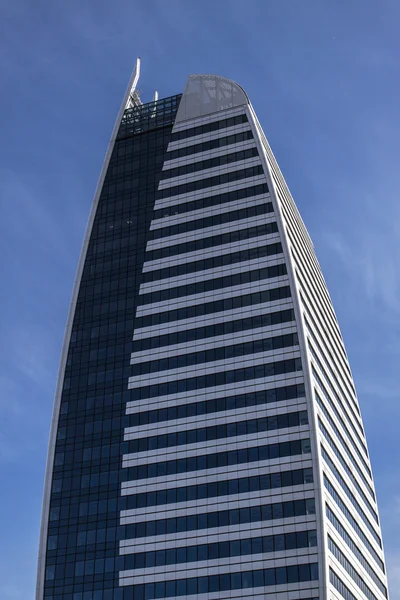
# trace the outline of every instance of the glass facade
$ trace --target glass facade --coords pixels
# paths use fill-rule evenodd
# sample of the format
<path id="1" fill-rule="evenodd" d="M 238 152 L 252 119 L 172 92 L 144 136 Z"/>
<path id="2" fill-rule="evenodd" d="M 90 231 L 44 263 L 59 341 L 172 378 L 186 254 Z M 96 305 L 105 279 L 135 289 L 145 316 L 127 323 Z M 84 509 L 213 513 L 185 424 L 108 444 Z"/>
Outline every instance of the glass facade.
<path id="1" fill-rule="evenodd" d="M 49 517 L 44 598 L 122 598 L 122 591 L 118 589 L 119 571 L 124 568 L 124 558 L 119 556 L 119 540 L 124 535 L 118 521 L 121 507 L 120 489 L 127 472 L 121 469 L 121 454 L 124 448 L 123 431 L 128 422 L 125 413 L 126 402 L 130 397 L 126 383 L 132 372 L 128 357 L 132 349 L 132 334 L 146 244 L 157 187 L 180 96 L 176 96 L 159 102 L 127 110 L 122 121 L 104 182 L 92 229 L 76 305 L 66 366 L 56 441 Z"/>
<path id="2" fill-rule="evenodd" d="M 131 89 L 127 108 L 120 113 L 87 235 L 67 331 L 48 460 L 39 559 L 37 600 L 146 600 L 184 596 L 202 599 L 257 598 L 284 600 L 328 600 L 330 588 L 345 597 L 388 598 L 379 521 L 366 443 L 353 383 L 336 318 L 307 233 L 246 95 L 238 85 L 218 77 L 192 76 L 184 93 L 143 105 Z"/>

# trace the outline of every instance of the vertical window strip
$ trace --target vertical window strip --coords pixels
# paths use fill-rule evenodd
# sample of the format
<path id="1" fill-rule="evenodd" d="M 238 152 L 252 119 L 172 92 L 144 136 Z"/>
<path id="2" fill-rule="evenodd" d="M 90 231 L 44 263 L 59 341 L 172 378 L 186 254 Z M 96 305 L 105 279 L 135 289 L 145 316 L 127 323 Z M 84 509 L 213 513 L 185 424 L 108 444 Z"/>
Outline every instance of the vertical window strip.
<path id="1" fill-rule="evenodd" d="M 319 420 L 319 426 L 321 431 L 333 452 L 338 459 L 343 468 L 355 487 L 365 503 L 368 507 L 371 513 L 375 517 L 376 514 L 374 508 L 373 508 L 360 485 L 354 476 L 351 469 L 346 462 L 341 452 L 333 440 L 328 431 L 320 419 Z"/>
<path id="2" fill-rule="evenodd" d="M 371 477 L 371 471 L 365 460 L 358 447 L 355 443 L 351 434 L 348 428 L 340 414 L 336 406 L 330 397 L 321 379 L 313 366 L 312 367 L 312 373 L 316 383 L 317 383 L 321 390 L 322 394 L 332 410 L 338 420 L 348 436 L 348 440 L 351 444 L 357 455 L 360 459 L 367 471 Z M 317 398 L 318 401 L 318 395 Z"/>
<path id="3" fill-rule="evenodd" d="M 327 503 L 326 506 L 326 513 L 327 517 L 343 540 L 365 570 L 380 590 L 385 596 L 387 599 L 388 595 L 387 589 L 377 575 L 376 572 L 366 559 L 363 553 L 356 544 Z"/>
<path id="4" fill-rule="evenodd" d="M 321 447 L 322 457 L 332 472 L 339 483 L 342 489 L 348 498 L 356 509 L 363 521 L 367 526 L 370 532 L 381 547 L 381 541 L 379 536 L 376 532 L 369 519 L 365 513 L 361 506 L 341 475 L 339 471 L 333 461 L 328 454 L 322 444 Z M 374 516 L 376 522 L 378 523 L 378 519 L 376 513 L 372 516 Z"/>
<path id="5" fill-rule="evenodd" d="M 367 586 L 362 578 L 352 565 L 347 559 L 343 553 L 335 543 L 332 538 L 328 534 L 328 546 L 330 551 L 344 568 L 357 586 L 368 599 L 369 600 L 378 600 L 378 599 L 368 586 Z"/>
<path id="6" fill-rule="evenodd" d="M 375 500 L 375 495 L 373 489 L 368 482 L 364 474 L 360 468 L 349 448 L 344 438 L 337 427 L 325 406 L 316 390 L 314 390 L 318 406 L 320 407 L 323 414 L 332 428 L 340 442 L 344 448 L 349 459 L 350 459 L 353 466 L 362 480 L 364 484 L 367 488 L 372 498 Z M 321 426 L 323 427 L 324 435 L 329 436 L 329 434 L 321 420 Z"/>
<path id="7" fill-rule="evenodd" d="M 329 493 L 352 527 L 381 568 L 384 572 L 384 564 L 367 537 L 359 525 L 357 521 L 350 512 L 337 492 L 336 488 L 333 485 L 328 478 L 324 472 L 324 484 L 326 489 Z"/>
<path id="8" fill-rule="evenodd" d="M 318 366 L 322 373 L 326 383 L 330 391 L 334 397 L 337 403 L 341 408 L 344 413 L 349 424 L 353 432 L 361 446 L 367 457 L 368 454 L 364 439 L 360 435 L 356 429 L 354 425 L 353 420 L 348 413 L 340 397 L 337 393 L 330 380 L 323 366 L 321 361 L 315 351 L 309 339 L 308 341 L 308 345 L 311 355 L 315 362 Z"/>

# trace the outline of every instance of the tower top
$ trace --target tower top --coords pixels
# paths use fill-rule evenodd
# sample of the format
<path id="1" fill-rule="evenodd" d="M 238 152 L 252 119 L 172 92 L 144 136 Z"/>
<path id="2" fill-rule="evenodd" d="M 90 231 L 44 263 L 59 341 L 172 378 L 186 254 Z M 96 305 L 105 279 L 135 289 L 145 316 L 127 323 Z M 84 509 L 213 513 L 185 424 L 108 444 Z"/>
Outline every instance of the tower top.
<path id="1" fill-rule="evenodd" d="M 176 122 L 178 122 L 197 117 L 202 116 L 230 108 L 243 105 L 249 103 L 249 98 L 243 88 L 233 81 L 220 76 L 204 74 L 205 75 L 195 74 L 189 76 L 186 84 L 177 115 Z"/>

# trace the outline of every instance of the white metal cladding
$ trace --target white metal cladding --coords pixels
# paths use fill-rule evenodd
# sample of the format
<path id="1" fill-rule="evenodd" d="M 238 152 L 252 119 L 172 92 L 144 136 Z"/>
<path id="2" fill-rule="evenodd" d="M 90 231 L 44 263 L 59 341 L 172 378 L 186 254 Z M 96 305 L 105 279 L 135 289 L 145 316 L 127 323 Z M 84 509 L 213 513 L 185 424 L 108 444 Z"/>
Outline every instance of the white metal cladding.
<path id="1" fill-rule="evenodd" d="M 196 595 L 197 600 L 232 598 L 310 599 L 327 600 L 339 595 L 329 578 L 330 566 L 354 597 L 381 600 L 387 597 L 379 524 L 372 516 L 377 510 L 364 431 L 347 356 L 332 304 L 309 236 L 245 92 L 236 84 L 215 76 L 190 76 L 172 132 L 180 132 L 232 116 L 247 115 L 248 123 L 172 141 L 169 145 L 170 152 L 251 129 L 254 139 L 230 143 L 216 150 L 201 151 L 170 160 L 165 156 L 164 170 L 256 146 L 260 156 L 245 163 L 262 164 L 264 175 L 159 199 L 154 207 L 166 213 L 151 223 L 152 231 L 230 212 L 271 201 L 275 212 L 176 233 L 150 241 L 146 251 L 158 250 L 265 223 L 277 222 L 279 232 L 181 254 L 165 253 L 165 258 L 144 261 L 143 273 L 155 272 L 154 280 L 141 285 L 140 295 L 187 285 L 187 295 L 138 306 L 137 317 L 156 316 L 163 311 L 176 311 L 177 316 L 185 308 L 290 285 L 291 297 L 204 314 L 136 328 L 133 340 L 141 340 L 281 310 L 294 309 L 295 321 L 180 343 L 172 343 L 134 352 L 131 359 L 133 365 L 190 354 L 296 331 L 300 341 L 295 346 L 185 366 L 131 377 L 128 387 L 133 390 L 141 386 L 177 382 L 186 378 L 238 369 L 293 357 L 301 357 L 303 370 L 187 391 L 177 391 L 127 402 L 127 415 L 186 407 L 225 398 L 305 384 L 305 395 L 196 415 L 190 411 L 184 416 L 125 428 L 125 440 L 141 440 L 254 419 L 308 410 L 308 425 L 171 446 L 123 455 L 123 468 L 137 468 L 166 461 L 189 460 L 199 456 L 297 440 L 310 440 L 311 453 L 245 463 L 153 476 L 124 482 L 121 490 L 122 496 L 201 484 L 313 466 L 314 481 L 287 487 L 130 508 L 121 512 L 121 523 L 151 522 L 249 506 L 303 499 L 314 499 L 317 513 L 265 522 L 245 522 L 227 527 L 215 527 L 121 540 L 120 553 L 125 554 L 256 536 L 262 531 L 281 533 L 312 527 L 317 530 L 318 546 L 271 554 L 245 555 L 199 562 L 186 562 L 120 572 L 120 586 L 124 586 L 254 568 L 319 561 L 319 581 Z M 157 280 L 158 270 L 253 248 L 280 241 L 284 252 L 267 258 L 249 260 Z M 287 275 L 193 294 L 190 285 L 280 262 L 286 263 Z M 179 183 L 191 183 L 211 174 L 234 172 L 244 164 L 239 162 L 161 181 L 160 189 L 167 189 Z M 267 182 L 270 193 L 219 205 L 219 194 Z M 191 210 L 186 203 L 216 195 L 214 206 Z M 327 516 L 329 506 L 340 521 L 339 530 Z M 328 535 L 335 545 L 336 555 L 329 549 Z M 327 475 L 334 488 L 325 488 Z"/>
<path id="2" fill-rule="evenodd" d="M 126 482 L 123 486 L 123 495 L 210 482 L 224 479 L 229 480 L 285 470 L 308 468 L 312 465 L 311 455 L 307 453 L 247 463 Z M 172 447 L 136 454 L 125 454 L 124 468 L 167 460 L 193 457 L 263 445 L 310 439 L 310 425 L 229 438 Z M 137 439 L 252 419 L 304 410 L 307 405 L 304 396 L 296 398 L 205 415 L 196 419 L 188 417 L 173 421 L 166 421 L 139 428 L 126 428 L 125 439 Z M 168 406 L 189 405 L 206 399 L 280 388 L 303 382 L 302 372 L 295 372 L 200 389 L 193 391 L 129 402 L 126 414 Z M 129 388 L 182 379 L 189 377 L 247 367 L 301 356 L 297 345 L 289 347 L 171 370 L 156 372 L 130 378 Z M 166 505 L 126 510 L 120 515 L 123 521 L 135 514 L 144 520 L 178 511 L 190 514 L 208 506 L 214 510 L 231 509 L 246 496 L 246 503 L 273 503 L 298 497 L 298 485 L 284 488 L 237 494 Z M 153 350 L 134 354 L 134 364 L 163 357 L 176 356 L 200 350 L 236 344 L 297 331 L 296 321 L 263 328 L 249 329 L 230 335 L 199 340 L 192 344 L 162 346 Z M 148 315 L 189 306 L 197 306 L 220 298 L 235 297 L 288 285 L 288 276 L 282 275 L 277 277 L 184 296 L 139 306 L 137 315 Z M 287 297 L 254 305 L 135 330 L 133 339 L 141 339 L 173 331 L 183 331 L 215 322 L 233 320 L 239 316 L 276 312 L 293 306 L 291 299 Z M 267 258 L 248 260 L 168 279 L 142 284 L 140 294 L 196 283 L 284 262 L 281 253 Z M 275 214 L 268 213 L 257 217 L 244 218 L 154 240 L 148 243 L 147 251 L 237 230 L 275 221 Z M 269 236 L 258 237 L 185 255 L 145 263 L 143 271 L 155 270 L 205 257 L 224 255 L 282 240 L 280 234 L 276 232 Z M 212 208 L 172 215 L 152 222 L 151 230 L 177 223 L 188 223 L 196 218 L 228 213 L 249 206 L 271 202 L 270 194 L 218 206 L 218 199 Z M 293 564 L 316 562 L 317 548 L 311 547 L 261 557 L 243 556 L 228 560 L 220 559 L 213 564 L 227 565 L 235 560 L 235 569 L 244 570 L 253 564 L 272 564 L 281 557 Z M 245 523 L 235 526 L 236 535 L 244 538 L 265 529 L 279 533 L 304 529 L 304 520 L 315 528 L 315 514 L 301 518 L 282 519 L 278 522 Z M 236 182 L 161 200 L 166 215 L 170 206 L 249 186 L 267 182 L 264 175 Z M 203 567 L 200 563 L 179 564 L 152 570 L 152 577 L 161 580 L 183 577 Z M 223 531 L 214 528 L 193 531 L 184 535 L 185 544 L 200 544 L 206 535 L 209 540 L 219 538 Z M 121 571 L 121 585 L 130 585 L 146 581 L 142 575 Z M 316 582 L 285 585 L 300 598 L 303 590 L 316 590 Z M 202 116 L 184 123 L 179 121 L 179 129 L 194 127 L 211 120 Z M 159 548 L 165 537 L 154 536 L 139 543 L 149 548 Z M 215 155 L 212 150 L 185 159 L 186 164 Z M 127 542 L 131 552 L 138 552 L 139 540 L 121 541 L 121 553 Z M 300 497 L 309 498 L 314 484 L 302 484 Z M 239 142 L 226 148 L 226 153 L 248 147 L 248 142 Z M 188 183 L 200 178 L 197 174 L 189 174 L 179 179 Z M 258 591 L 241 589 L 241 595 L 255 597 Z M 185 139 L 180 142 L 173 142 L 174 149 L 187 146 L 189 142 Z M 236 171 L 241 164 L 234 164 L 229 170 Z M 274 592 L 279 593 L 284 588 L 274 586 Z M 213 114 L 213 121 L 223 116 Z M 265 588 L 265 594 L 269 594 L 272 588 Z M 173 186 L 169 180 L 162 185 Z M 244 105 L 240 111 L 245 114 Z M 237 595 L 234 589 L 230 595 Z"/>

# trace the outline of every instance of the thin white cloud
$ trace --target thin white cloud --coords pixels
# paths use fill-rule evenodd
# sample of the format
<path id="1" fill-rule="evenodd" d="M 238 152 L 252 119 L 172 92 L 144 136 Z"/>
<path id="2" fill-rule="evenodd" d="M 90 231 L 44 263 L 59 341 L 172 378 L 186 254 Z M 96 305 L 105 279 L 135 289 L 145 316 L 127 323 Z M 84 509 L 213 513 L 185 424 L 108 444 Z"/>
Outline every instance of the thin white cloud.
<path id="1" fill-rule="evenodd" d="M 397 203 L 378 204 L 359 190 L 352 190 L 353 197 L 362 198 L 362 202 L 349 204 L 349 213 L 343 215 L 344 221 L 339 229 L 339 222 L 334 229 L 328 224 L 318 234 L 318 245 L 323 251 L 325 262 L 330 262 L 333 268 L 333 261 L 340 265 L 343 287 L 352 291 L 361 289 L 369 311 L 376 311 L 379 318 L 387 319 L 388 314 L 400 315 L 400 272 L 399 268 L 400 246 L 400 238 L 398 234 L 400 227 L 400 215 Z M 382 198 L 387 198 L 381 185 Z M 344 202 L 339 209 L 345 210 Z M 328 251 L 332 256 L 328 260 Z M 358 311 L 364 307 L 357 306 Z M 387 312 L 379 312 L 380 308 Z"/>

